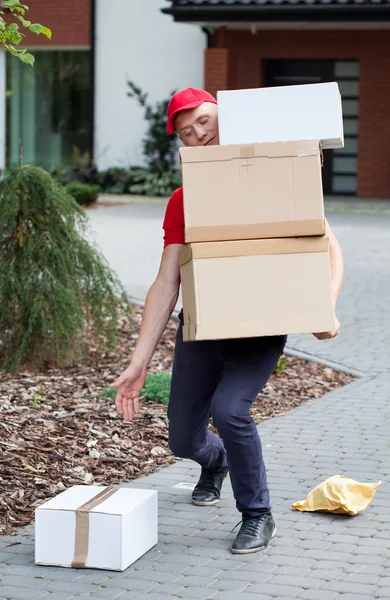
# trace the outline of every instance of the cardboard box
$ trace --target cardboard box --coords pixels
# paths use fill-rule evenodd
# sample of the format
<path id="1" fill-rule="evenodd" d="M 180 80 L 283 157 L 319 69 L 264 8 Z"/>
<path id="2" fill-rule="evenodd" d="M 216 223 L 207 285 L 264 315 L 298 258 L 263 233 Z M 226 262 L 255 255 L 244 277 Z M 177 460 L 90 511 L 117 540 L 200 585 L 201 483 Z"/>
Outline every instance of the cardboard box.
<path id="1" fill-rule="evenodd" d="M 344 141 L 341 98 L 337 82 L 326 83 L 272 87 L 231 91 L 220 91 L 217 95 L 219 120 L 219 129 L 220 145 L 285 141 L 296 141 L 302 139 L 319 139 L 323 149 L 344 147 Z"/>
<path id="2" fill-rule="evenodd" d="M 113 488 L 97 486 L 74 486 L 37 508 L 35 514 L 36 521 L 35 530 L 35 562 L 40 565 L 53 565 L 66 567 L 103 569 L 123 571 L 157 543 L 157 491 L 129 488 Z"/>
<path id="3" fill-rule="evenodd" d="M 185 232 L 186 243 L 195 242 L 323 235 L 325 231 L 324 207 L 322 185 L 320 150 L 318 140 L 297 142 L 180 148 L 183 177 Z"/>
<path id="4" fill-rule="evenodd" d="M 222 242 L 196 243 L 185 246 L 180 252 L 180 266 L 184 313 L 183 340 L 188 341 L 195 340 L 239 338 L 286 334 L 310 333 L 332 331 L 335 327 L 334 316 L 332 308 L 329 242 L 327 236 L 315 237 Z"/>

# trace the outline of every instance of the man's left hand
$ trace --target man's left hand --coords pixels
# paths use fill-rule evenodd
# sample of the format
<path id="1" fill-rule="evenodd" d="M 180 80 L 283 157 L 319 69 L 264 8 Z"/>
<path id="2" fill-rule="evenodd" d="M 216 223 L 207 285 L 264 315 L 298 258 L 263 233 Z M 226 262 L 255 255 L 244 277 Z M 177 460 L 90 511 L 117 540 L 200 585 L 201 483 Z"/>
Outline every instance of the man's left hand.
<path id="1" fill-rule="evenodd" d="M 334 338 L 339 335 L 340 331 L 340 324 L 336 316 L 335 319 L 335 330 L 331 332 L 314 333 L 313 335 L 319 340 L 325 340 Z"/>

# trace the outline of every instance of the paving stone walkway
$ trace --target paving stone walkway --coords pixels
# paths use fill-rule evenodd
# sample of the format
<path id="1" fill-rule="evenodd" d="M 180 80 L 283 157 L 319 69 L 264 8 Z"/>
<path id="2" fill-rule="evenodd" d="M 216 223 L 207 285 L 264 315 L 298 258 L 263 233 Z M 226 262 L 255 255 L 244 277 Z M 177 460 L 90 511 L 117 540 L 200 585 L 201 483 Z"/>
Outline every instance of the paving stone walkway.
<path id="1" fill-rule="evenodd" d="M 189 487 L 197 481 L 199 470 L 191 461 L 181 461 L 129 486 L 152 488 L 159 490 L 159 544 L 124 573 L 37 567 L 34 563 L 33 545 L 34 537 L 33 527 L 28 527 L 16 537 L 0 539 L 0 599 L 65 600 L 84 597 L 129 600 L 166 600 L 172 598 L 255 600 L 298 599 L 307 600 L 360 600 L 390 597 L 390 437 L 389 433 L 390 413 L 390 342 L 390 213 L 383 211 L 377 214 L 333 212 L 328 217 L 343 247 L 346 261 L 346 277 L 338 312 L 344 334 L 337 340 L 322 343 L 309 336 L 291 336 L 289 349 L 361 373 L 362 377 L 350 385 L 262 424 L 259 429 L 263 444 L 278 534 L 265 551 L 249 556 L 234 556 L 228 551 L 235 534 L 230 532 L 239 520 L 228 480 L 224 487 L 222 499 L 216 507 L 202 508 L 191 505 Z M 99 243 L 133 296 L 141 299 L 155 275 L 160 252 L 162 204 L 114 207 L 93 212 L 90 217 Z M 335 473 L 366 481 L 383 481 L 367 511 L 353 518 L 336 515 L 301 513 L 291 510 L 291 503 L 304 498 L 309 489 Z"/>

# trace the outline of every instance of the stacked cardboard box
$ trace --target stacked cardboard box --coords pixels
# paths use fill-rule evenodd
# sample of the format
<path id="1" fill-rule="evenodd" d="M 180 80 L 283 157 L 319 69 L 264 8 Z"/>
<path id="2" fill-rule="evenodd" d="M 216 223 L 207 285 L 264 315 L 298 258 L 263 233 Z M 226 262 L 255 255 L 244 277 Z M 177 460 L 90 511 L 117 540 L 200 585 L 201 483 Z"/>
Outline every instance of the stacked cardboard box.
<path id="1" fill-rule="evenodd" d="M 181 251 L 180 259 L 184 312 L 183 338 L 187 341 L 329 331 L 335 327 L 332 306 L 329 242 L 326 238 L 321 173 L 321 146 L 336 147 L 343 144 L 340 94 L 336 83 L 219 93 L 220 138 L 229 145 L 181 149 L 183 176 L 186 247 Z M 261 110 L 273 122 L 272 143 L 261 135 L 271 137 L 269 129 L 264 132 L 256 126 L 256 97 Z M 285 100 L 281 127 L 275 115 L 275 93 L 268 94 L 270 89 Z M 301 88 L 300 102 L 297 102 L 296 88 Z M 307 134 L 307 139 L 299 138 L 301 129 Z M 313 102 L 311 117 L 306 113 Z"/>

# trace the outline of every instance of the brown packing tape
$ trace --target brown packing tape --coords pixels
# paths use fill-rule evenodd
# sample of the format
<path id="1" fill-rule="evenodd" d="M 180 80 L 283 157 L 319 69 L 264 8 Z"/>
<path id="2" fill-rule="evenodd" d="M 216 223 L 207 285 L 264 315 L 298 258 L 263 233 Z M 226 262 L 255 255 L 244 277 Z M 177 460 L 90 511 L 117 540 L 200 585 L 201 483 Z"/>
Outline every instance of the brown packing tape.
<path id="1" fill-rule="evenodd" d="M 256 154 L 255 147 L 254 145 L 244 145 L 240 147 L 240 156 L 242 159 L 251 158 L 255 158 Z"/>
<path id="2" fill-rule="evenodd" d="M 321 252 L 327 252 L 329 247 L 329 241 L 327 235 L 313 237 L 250 240 L 244 240 L 217 242 L 204 242 L 191 244 L 192 258 L 195 259 L 212 258 L 235 257 L 265 254 L 291 254 Z"/>
<path id="3" fill-rule="evenodd" d="M 320 236 L 325 234 L 325 219 L 310 219 L 308 220 L 302 220 L 236 225 L 190 227 L 186 229 L 185 236 L 186 243 L 201 242 L 240 240 L 293 237 Z M 188 252 L 184 254 L 185 262 L 192 259 Z"/>
<path id="4" fill-rule="evenodd" d="M 80 506 L 76 511 L 75 551 L 74 552 L 74 558 L 71 566 L 74 568 L 85 568 L 86 561 L 88 556 L 89 544 L 89 512 L 98 506 L 114 494 L 117 490 L 117 488 L 107 487 L 87 502 Z"/>

